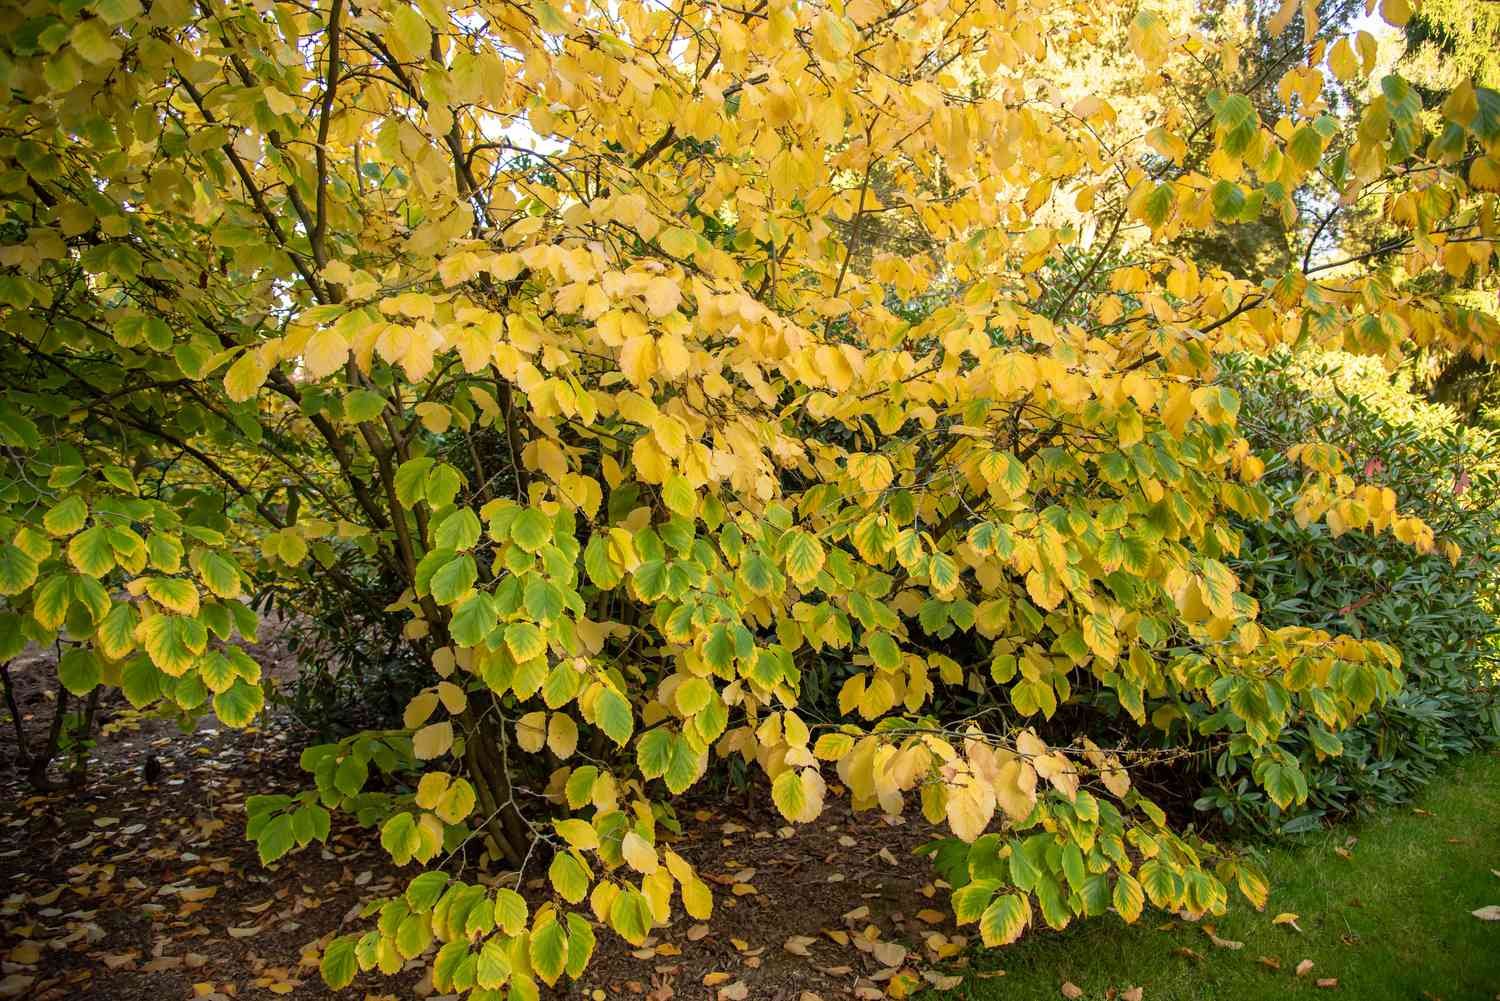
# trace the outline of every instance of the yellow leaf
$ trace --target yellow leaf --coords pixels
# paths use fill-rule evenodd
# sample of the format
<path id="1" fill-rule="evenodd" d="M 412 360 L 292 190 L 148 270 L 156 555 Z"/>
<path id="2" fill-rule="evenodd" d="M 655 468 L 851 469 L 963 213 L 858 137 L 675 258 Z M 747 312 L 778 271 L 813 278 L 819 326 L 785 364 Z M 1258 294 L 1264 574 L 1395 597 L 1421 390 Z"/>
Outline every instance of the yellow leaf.
<path id="1" fill-rule="evenodd" d="M 411 699 L 404 711 L 403 724 L 407 729 L 415 729 L 423 725 L 431 716 L 439 701 L 437 694 L 429 691 L 420 693 Z"/>
<path id="2" fill-rule="evenodd" d="M 516 723 L 516 740 L 520 747 L 529 753 L 535 753 L 541 750 L 547 739 L 546 711 L 534 711 L 524 714 Z"/>
<path id="3" fill-rule="evenodd" d="M 303 369 L 311 379 L 319 379 L 336 371 L 343 366 L 348 357 L 349 345 L 347 339 L 335 328 L 325 328 L 317 331 L 309 339 L 303 351 Z"/>
<path id="4" fill-rule="evenodd" d="M 547 746 L 559 759 L 565 759 L 572 755 L 578 743 L 578 729 L 573 719 L 564 712 L 552 713 L 548 723 L 547 734 Z"/>
<path id="5" fill-rule="evenodd" d="M 452 746 L 454 736 L 452 722 L 444 721 L 425 726 L 413 735 L 413 753 L 419 759 L 428 760 L 444 755 Z"/>
<path id="6" fill-rule="evenodd" d="M 654 847 L 632 829 L 626 832 L 621 842 L 621 852 L 626 862 L 636 871 L 646 875 L 656 872 L 659 867 L 659 860 Z"/>

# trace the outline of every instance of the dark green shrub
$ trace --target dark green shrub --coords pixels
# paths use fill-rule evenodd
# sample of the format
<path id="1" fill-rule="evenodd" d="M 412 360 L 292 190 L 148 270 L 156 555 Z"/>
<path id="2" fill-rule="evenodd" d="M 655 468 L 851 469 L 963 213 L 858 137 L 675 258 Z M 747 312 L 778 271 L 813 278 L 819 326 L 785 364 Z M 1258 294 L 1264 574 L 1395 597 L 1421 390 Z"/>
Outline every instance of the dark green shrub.
<path id="1" fill-rule="evenodd" d="M 1307 802 L 1290 814 L 1279 810 L 1254 786 L 1243 758 L 1226 749 L 1212 756 L 1212 781 L 1195 805 L 1230 823 L 1264 831 L 1294 831 L 1314 826 L 1325 816 L 1405 801 L 1448 759 L 1494 741 L 1500 732 L 1500 707 L 1496 687 L 1496 590 L 1500 556 L 1494 534 L 1500 490 L 1500 443 L 1492 432 L 1461 426 L 1448 408 L 1427 404 L 1370 359 L 1331 354 L 1308 357 L 1288 355 L 1229 366 L 1228 379 L 1242 395 L 1241 426 L 1256 452 L 1268 461 L 1264 485 L 1276 508 L 1272 519 L 1240 525 L 1245 540 L 1235 567 L 1246 590 L 1260 600 L 1266 626 L 1300 625 L 1383 640 L 1401 651 L 1406 681 L 1401 693 L 1337 739 L 1341 751 L 1330 756 L 1314 745 L 1306 728 L 1289 727 L 1281 744 L 1300 758 L 1311 791 Z M 1393 488 L 1403 511 L 1420 517 L 1463 551 L 1455 564 L 1440 551 L 1424 555 L 1386 533 L 1347 532 L 1335 539 L 1323 523 L 1300 526 L 1291 512 L 1301 474 L 1282 456 L 1289 445 L 1318 440 L 1342 447 L 1359 479 Z M 1215 725 L 1205 708 L 1199 724 Z"/>

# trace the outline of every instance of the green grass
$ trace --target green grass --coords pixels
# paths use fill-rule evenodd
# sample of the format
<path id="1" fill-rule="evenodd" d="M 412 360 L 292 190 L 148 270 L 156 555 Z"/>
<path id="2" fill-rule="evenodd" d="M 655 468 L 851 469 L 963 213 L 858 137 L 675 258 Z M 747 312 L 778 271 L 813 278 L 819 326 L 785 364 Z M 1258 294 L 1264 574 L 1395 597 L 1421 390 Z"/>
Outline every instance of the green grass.
<path id="1" fill-rule="evenodd" d="M 1145 1001 L 1221 1001 L 1340 997 L 1365 1001 L 1492 1001 L 1500 996 L 1500 923 L 1481 921 L 1470 912 L 1500 900 L 1500 807 L 1500 756 L 1486 755 L 1466 760 L 1437 779 L 1419 802 L 1355 824 L 1304 837 L 1269 854 L 1272 895 L 1264 913 L 1256 913 L 1238 897 L 1223 919 L 1208 919 L 1220 938 L 1245 943 L 1238 951 L 1213 945 L 1204 927 L 1148 911 L 1136 926 L 1126 926 L 1113 916 L 1081 923 L 1061 933 L 1034 933 L 1010 948 L 976 955 L 976 968 L 1005 970 L 1005 975 L 987 979 L 971 976 L 951 994 L 979 1001 L 1060 997 L 1064 981 L 1082 988 L 1085 999 L 1106 998 L 1108 990 L 1143 986 Z M 1271 922 L 1280 911 L 1297 913 L 1301 932 Z M 1294 976 L 1293 969 L 1306 958 L 1315 964 L 1305 977 Z M 1318 978 L 1337 978 L 1337 990 L 1316 987 Z M 1257 962 L 1261 956 L 1279 961 L 1279 973 Z M 1348 859 L 1337 853 L 1352 836 Z"/>

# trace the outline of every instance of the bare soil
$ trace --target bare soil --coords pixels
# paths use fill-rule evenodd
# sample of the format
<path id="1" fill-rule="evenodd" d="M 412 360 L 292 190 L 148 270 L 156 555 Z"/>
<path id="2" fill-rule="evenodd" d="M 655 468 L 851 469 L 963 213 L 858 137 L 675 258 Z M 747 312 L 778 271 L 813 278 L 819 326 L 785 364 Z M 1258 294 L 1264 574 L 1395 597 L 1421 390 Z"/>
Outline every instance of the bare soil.
<path id="1" fill-rule="evenodd" d="M 106 726 L 84 787 L 37 795 L 14 767 L 14 735 L 7 726 L 0 743 L 0 996 L 39 1001 L 168 1001 L 197 998 L 396 999 L 436 997 L 419 958 L 397 977 L 364 976 L 342 993 L 328 990 L 317 975 L 318 948 L 335 934 L 367 926 L 357 912 L 361 902 L 399 892 L 417 868 L 393 868 L 373 832 L 337 816 L 330 839 L 264 868 L 243 832 L 246 795 L 306 788 L 296 757 L 311 737 L 284 714 L 269 713 L 250 731 L 229 730 L 209 718 L 188 734 L 159 719 L 139 720 L 118 700 L 100 707 Z M 700 926 L 679 911 L 639 950 L 601 928 L 598 951 L 580 983 L 561 982 L 545 996 L 590 998 L 783 999 L 878 997 L 931 983 L 949 986 L 943 971 L 962 963 L 962 945 L 929 864 L 911 851 L 935 833 L 919 816 L 898 823 L 852 812 L 836 797 L 816 823 L 792 829 L 773 811 L 764 789 L 750 795 L 700 796 L 678 806 L 685 833 L 673 844 L 715 888 L 715 916 Z M 49 664 L 42 655 L 12 669 L 28 727 L 38 729 L 50 715 Z M 521 887 L 534 903 L 546 899 L 545 867 L 534 862 Z M 274 640 L 258 654 L 273 676 L 291 668 Z M 154 782 L 145 780 L 151 755 L 161 764 Z M 484 877 L 510 886 L 517 876 L 495 872 Z"/>

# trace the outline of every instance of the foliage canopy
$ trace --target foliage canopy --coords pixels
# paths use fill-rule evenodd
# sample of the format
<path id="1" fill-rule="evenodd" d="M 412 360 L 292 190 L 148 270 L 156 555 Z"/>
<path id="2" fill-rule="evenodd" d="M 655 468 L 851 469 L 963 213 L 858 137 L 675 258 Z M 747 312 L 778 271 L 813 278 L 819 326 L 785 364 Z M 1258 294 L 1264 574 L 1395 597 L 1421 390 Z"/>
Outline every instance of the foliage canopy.
<path id="1" fill-rule="evenodd" d="M 1277 741 L 1289 724 L 1332 736 L 1399 688 L 1399 657 L 1385 644 L 1293 626 L 1267 629 L 1227 564 L 1241 544 L 1232 519 L 1267 515 L 1260 457 L 1236 431 L 1238 396 L 1214 380 L 1219 356 L 1306 342 L 1395 357 L 1410 344 L 1489 352 L 1500 329 L 1421 277 L 1482 280 L 1492 268 L 1500 168 L 1500 93 L 1463 83 L 1432 109 L 1400 76 L 1385 76 L 1356 120 L 1341 120 L 1324 98 L 1328 75 L 1353 81 L 1376 66 L 1372 36 L 1327 37 L 1311 4 L 1284 3 L 1269 30 L 1293 28 L 1270 110 L 1241 94 L 1240 53 L 1153 14 L 1102 4 L 905 3 L 636 4 L 106 0 L 57 7 L 37 0 L 1 14 L 4 355 L 0 656 L 61 639 L 61 682 L 76 694 L 115 684 L 134 703 L 248 724 L 263 706 L 245 594 L 270 582 L 330 580 L 379 614 L 396 616 L 433 671 L 399 729 L 307 749 L 305 795 L 251 799 L 249 831 L 267 861 L 327 835 L 332 809 L 354 812 L 398 862 L 430 865 L 364 934 L 334 940 L 323 961 L 331 985 L 436 950 L 436 986 L 522 999 L 587 965 L 598 921 L 636 943 L 675 906 L 706 917 L 710 890 L 670 845 L 672 796 L 690 788 L 717 754 L 758 764 L 789 821 L 812 821 L 837 780 L 859 808 L 919 808 L 955 836 L 933 847 L 959 917 L 995 946 L 1035 923 L 1155 906 L 1218 913 L 1233 885 L 1259 905 L 1267 890 L 1254 868 L 1175 831 L 1129 780 L 1130 753 L 1066 731 L 1064 708 L 1082 692 L 1114 700 L 1143 729 L 1170 729 L 1194 699 L 1227 708 L 1255 779 L 1278 804 L 1308 795 L 1302 769 Z M 1325 446 L 1291 449 L 1302 475 L 1297 516 L 1431 550 L 1444 542 Z M 1127 132 L 1103 98 L 1056 103 L 1046 75 L 1052 46 L 1094 43 L 1122 30 L 1150 129 Z M 1309 222 L 1304 255 L 1262 283 L 1180 253 L 1181 239 L 1266 218 Z M 553 899 L 533 910 L 515 892 L 452 878 L 437 865 L 473 837 L 517 869 L 545 842 Z M 1359 251 L 1314 254 L 1342 211 L 1376 206 L 1391 234 Z M 801 713 L 804 681 L 842 664 L 836 719 Z M 1215 66 L 1226 87 L 1184 104 L 1170 81 L 1184 65 Z M 888 218 L 906 236 L 897 252 L 870 236 Z M 409 781 L 405 791 L 372 791 L 371 769 Z M 1408 19 L 1406 0 L 1383 0 L 1388 22 Z M 1100 266 L 1128 238 L 1132 263 Z"/>

